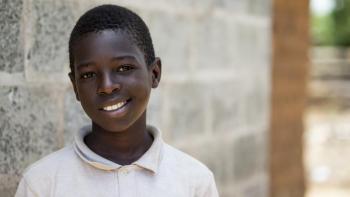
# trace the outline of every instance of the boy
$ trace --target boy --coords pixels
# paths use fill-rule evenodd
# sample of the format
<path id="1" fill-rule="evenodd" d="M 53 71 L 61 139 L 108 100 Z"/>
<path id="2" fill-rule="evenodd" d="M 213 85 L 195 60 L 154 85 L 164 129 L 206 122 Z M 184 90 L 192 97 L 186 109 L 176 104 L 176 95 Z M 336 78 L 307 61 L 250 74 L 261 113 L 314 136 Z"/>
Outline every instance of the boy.
<path id="1" fill-rule="evenodd" d="M 140 17 L 128 9 L 113 5 L 102 5 L 88 11 L 79 19 L 72 32 L 69 41 L 70 71 L 69 75 L 75 92 L 76 98 L 92 121 L 92 125 L 84 128 L 76 134 L 74 144 L 49 155 L 29 167 L 25 173 L 18 187 L 16 197 L 37 196 L 41 197 L 56 196 L 62 197 L 79 196 L 111 196 L 130 197 L 134 196 L 155 197 L 213 197 L 218 196 L 212 173 L 200 162 L 168 145 L 162 141 L 160 133 L 156 127 L 146 125 L 146 109 L 151 90 L 157 87 L 161 77 L 161 60 L 155 57 L 151 38 L 147 27 Z"/>

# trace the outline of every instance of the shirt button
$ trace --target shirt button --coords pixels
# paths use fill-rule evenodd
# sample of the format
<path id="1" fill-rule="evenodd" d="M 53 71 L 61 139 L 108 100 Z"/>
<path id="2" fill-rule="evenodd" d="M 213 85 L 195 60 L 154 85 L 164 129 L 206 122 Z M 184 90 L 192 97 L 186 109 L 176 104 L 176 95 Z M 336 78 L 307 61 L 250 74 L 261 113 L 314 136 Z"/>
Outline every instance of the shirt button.
<path id="1" fill-rule="evenodd" d="M 128 174 L 129 172 L 129 170 L 125 168 L 121 168 L 120 171 L 120 173 L 124 174 Z"/>

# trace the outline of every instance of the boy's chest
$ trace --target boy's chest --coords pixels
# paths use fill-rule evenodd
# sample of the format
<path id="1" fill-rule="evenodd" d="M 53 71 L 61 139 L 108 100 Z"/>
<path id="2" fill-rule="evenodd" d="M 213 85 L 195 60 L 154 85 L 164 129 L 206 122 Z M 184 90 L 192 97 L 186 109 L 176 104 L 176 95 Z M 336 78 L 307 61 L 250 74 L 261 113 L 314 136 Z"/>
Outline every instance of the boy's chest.
<path id="1" fill-rule="evenodd" d="M 61 179 L 54 182 L 58 183 L 52 189 L 51 197 L 87 197 L 91 196 L 108 197 L 159 197 L 165 197 L 163 196 L 172 197 L 194 197 L 194 189 L 185 181 L 178 182 L 175 177 L 162 177 L 144 174 L 133 171 L 120 171 L 102 175 L 88 175 L 83 177 L 65 176 L 56 178 Z"/>

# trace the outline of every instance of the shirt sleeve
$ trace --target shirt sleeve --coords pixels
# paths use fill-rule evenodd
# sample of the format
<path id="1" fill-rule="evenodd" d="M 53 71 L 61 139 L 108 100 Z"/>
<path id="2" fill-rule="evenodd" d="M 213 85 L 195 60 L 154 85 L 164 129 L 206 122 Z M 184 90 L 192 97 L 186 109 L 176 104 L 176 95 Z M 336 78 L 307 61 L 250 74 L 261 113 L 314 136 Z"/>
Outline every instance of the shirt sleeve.
<path id="1" fill-rule="evenodd" d="M 197 197 L 219 197 L 219 196 L 215 182 L 215 181 L 214 177 L 212 173 L 210 173 L 210 176 L 204 180 L 204 182 L 202 186 L 201 185 L 196 196 Z"/>
<path id="2" fill-rule="evenodd" d="M 37 197 L 40 196 L 36 194 L 30 187 L 25 179 L 26 178 L 22 178 L 19 184 L 16 192 L 15 197 Z"/>

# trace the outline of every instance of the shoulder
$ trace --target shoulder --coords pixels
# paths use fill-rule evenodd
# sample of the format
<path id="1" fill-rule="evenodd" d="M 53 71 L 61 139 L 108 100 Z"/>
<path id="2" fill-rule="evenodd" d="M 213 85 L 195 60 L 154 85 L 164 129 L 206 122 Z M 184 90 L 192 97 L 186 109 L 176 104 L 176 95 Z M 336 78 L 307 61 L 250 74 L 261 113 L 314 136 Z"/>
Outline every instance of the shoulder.
<path id="1" fill-rule="evenodd" d="M 176 179 L 176 177 L 185 182 L 188 181 L 191 186 L 194 190 L 196 196 L 211 197 L 218 197 L 218 193 L 216 188 L 215 179 L 213 174 L 211 170 L 205 165 L 201 162 L 189 155 L 165 143 L 163 161 L 167 169 L 170 170 L 174 178 Z"/>
<path id="2" fill-rule="evenodd" d="M 66 167 L 67 163 L 71 162 L 74 157 L 76 157 L 72 146 L 67 146 L 48 155 L 39 160 L 32 164 L 27 168 L 23 174 L 23 178 L 28 182 L 36 181 L 41 180 L 46 180 L 50 177 L 54 176 L 54 173 L 55 175 L 60 168 L 61 170 L 63 163 Z"/>
<path id="3" fill-rule="evenodd" d="M 74 157 L 76 157 L 72 146 L 68 146 L 52 153 L 39 160 L 32 164 L 24 171 L 22 179 L 19 184 L 16 193 L 16 197 L 21 196 L 49 196 L 50 190 L 54 185 L 55 180 L 58 174 L 62 174 L 62 171 L 67 173 L 67 170 L 63 169 L 69 169 L 73 163 L 77 161 Z"/>
<path id="4" fill-rule="evenodd" d="M 201 162 L 188 154 L 170 145 L 165 143 L 164 146 L 164 162 L 171 166 L 173 166 L 176 170 L 184 172 L 185 174 L 194 176 L 194 178 L 212 178 L 213 174 L 209 168 Z"/>

